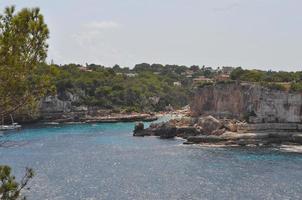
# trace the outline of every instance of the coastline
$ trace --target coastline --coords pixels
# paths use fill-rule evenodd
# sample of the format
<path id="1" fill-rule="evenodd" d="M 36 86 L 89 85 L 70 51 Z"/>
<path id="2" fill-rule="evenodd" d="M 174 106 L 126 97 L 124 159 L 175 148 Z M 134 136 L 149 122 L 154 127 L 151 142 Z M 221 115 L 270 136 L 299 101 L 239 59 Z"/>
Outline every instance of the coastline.
<path id="1" fill-rule="evenodd" d="M 183 117 L 188 113 L 188 109 L 180 109 L 182 110 L 167 111 L 163 111 L 151 113 L 113 113 L 102 115 L 83 115 L 79 117 L 75 117 L 69 114 L 70 115 L 63 115 L 59 117 L 55 118 L 51 118 L 38 120 L 34 122 L 50 124 L 63 124 L 86 123 L 108 123 L 131 122 L 154 122 L 156 121 L 161 122 L 165 122 L 174 119 Z"/>
<path id="2" fill-rule="evenodd" d="M 252 124 L 232 119 L 217 119 L 211 116 L 206 116 L 194 118 L 187 115 L 179 118 L 173 118 L 168 121 L 159 123 L 152 123 L 150 127 L 144 128 L 143 124 L 136 124 L 135 128 L 133 132 L 133 136 L 141 137 L 148 136 L 157 136 L 163 139 L 167 139 L 179 137 L 185 140 L 183 144 L 186 145 L 198 145 L 206 147 L 266 147 L 279 148 L 284 151 L 293 152 L 302 152 L 302 125 L 295 123 L 266 123 Z"/>
<path id="3" fill-rule="evenodd" d="M 49 124 L 54 123 L 64 124 L 65 123 L 71 124 L 72 123 L 109 123 L 128 122 L 138 122 L 136 121 L 149 122 L 155 121 L 160 117 L 156 114 L 148 114 L 142 113 L 136 114 L 138 113 L 134 114 L 118 114 L 102 116 L 87 116 L 76 119 L 72 118 L 63 118 L 55 119 L 41 120 L 40 122 Z"/>

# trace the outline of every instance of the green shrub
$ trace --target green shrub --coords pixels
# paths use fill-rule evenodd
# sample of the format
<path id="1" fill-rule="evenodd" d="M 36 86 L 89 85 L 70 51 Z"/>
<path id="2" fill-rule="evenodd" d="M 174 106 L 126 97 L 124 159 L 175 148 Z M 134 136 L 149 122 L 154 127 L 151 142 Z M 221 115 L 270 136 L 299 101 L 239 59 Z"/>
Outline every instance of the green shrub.
<path id="1" fill-rule="evenodd" d="M 274 90 L 286 91 L 287 90 L 285 86 L 279 83 L 275 83 L 261 82 L 260 85 L 267 88 Z"/>
<path id="2" fill-rule="evenodd" d="M 302 92 L 302 83 L 300 82 L 298 83 L 291 83 L 290 88 L 291 91 L 298 92 Z"/>
<path id="3" fill-rule="evenodd" d="M 217 81 L 216 84 L 232 84 L 237 82 L 234 80 L 224 80 L 222 81 Z"/>
<path id="4" fill-rule="evenodd" d="M 197 89 L 198 88 L 202 88 L 206 86 L 210 86 L 215 84 L 212 82 L 200 82 L 196 84 Z"/>

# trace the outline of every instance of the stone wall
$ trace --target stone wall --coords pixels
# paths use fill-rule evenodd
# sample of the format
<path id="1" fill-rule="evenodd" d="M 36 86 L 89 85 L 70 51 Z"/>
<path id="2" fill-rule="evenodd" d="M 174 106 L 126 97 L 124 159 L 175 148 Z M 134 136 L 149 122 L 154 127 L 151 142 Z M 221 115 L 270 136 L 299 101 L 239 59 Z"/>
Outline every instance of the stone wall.
<path id="1" fill-rule="evenodd" d="M 231 117 L 235 118 L 246 119 L 251 123 L 301 123 L 302 117 L 302 93 L 293 93 L 284 91 L 268 89 L 261 86 L 247 83 L 230 83 L 228 84 L 220 84 L 205 86 L 197 90 L 191 104 L 191 112 L 193 116 L 209 115 L 213 115 L 217 117 Z"/>

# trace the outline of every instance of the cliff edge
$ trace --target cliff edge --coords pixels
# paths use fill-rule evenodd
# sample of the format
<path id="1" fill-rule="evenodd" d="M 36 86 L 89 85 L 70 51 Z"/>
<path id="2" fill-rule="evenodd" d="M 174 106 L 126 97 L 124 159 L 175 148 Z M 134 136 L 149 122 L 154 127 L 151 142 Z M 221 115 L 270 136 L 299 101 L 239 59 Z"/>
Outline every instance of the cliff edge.
<path id="1" fill-rule="evenodd" d="M 230 83 L 228 84 L 220 84 L 205 86 L 197 90 L 191 102 L 191 112 L 194 117 L 210 115 L 220 118 L 234 118 L 244 120 L 250 123 L 302 123 L 302 93 L 284 91 L 266 88 L 259 85 L 248 83 Z"/>

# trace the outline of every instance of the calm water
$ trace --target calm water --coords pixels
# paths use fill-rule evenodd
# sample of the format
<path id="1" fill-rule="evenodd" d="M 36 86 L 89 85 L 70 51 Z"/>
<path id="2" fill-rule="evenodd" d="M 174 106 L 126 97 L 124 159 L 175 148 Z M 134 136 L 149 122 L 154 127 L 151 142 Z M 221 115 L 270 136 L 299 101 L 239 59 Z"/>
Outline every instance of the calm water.
<path id="1" fill-rule="evenodd" d="M 106 199 L 110 200 L 121 199 L 155 200 L 160 199 L 260 199 L 302 199 L 302 154 L 284 153 L 271 149 L 245 149 L 203 148 L 195 146 L 183 146 L 181 140 L 161 140 L 154 137 L 136 138 L 132 136 L 133 123 L 119 123 L 114 124 L 48 126 L 23 129 L 21 132 L 0 136 L 0 163 L 10 165 L 14 168 L 14 172 L 18 178 L 22 175 L 26 166 L 33 167 L 37 175 L 31 183 L 32 190 L 28 195 L 28 199 L 40 200 L 47 199 L 55 200 L 60 199 L 74 200 L 79 199 Z"/>

